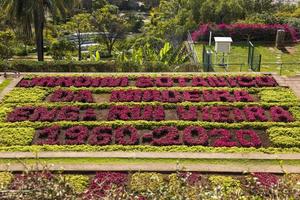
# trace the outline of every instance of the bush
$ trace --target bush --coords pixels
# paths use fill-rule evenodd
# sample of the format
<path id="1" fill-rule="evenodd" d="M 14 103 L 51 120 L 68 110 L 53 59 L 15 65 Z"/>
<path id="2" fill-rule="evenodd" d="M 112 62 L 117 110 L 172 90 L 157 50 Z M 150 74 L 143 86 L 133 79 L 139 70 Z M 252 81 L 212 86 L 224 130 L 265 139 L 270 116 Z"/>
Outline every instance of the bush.
<path id="1" fill-rule="evenodd" d="M 7 103 L 23 103 L 38 102 L 42 102 L 48 93 L 47 91 L 42 89 L 36 88 L 15 88 L 8 94 L 4 97 L 4 102 Z"/>
<path id="2" fill-rule="evenodd" d="M 73 189 L 77 194 L 81 194 L 82 193 L 87 189 L 89 182 L 89 178 L 88 176 L 80 175 L 65 175 L 64 177 L 67 183 L 69 183 Z"/>
<path id="3" fill-rule="evenodd" d="M 162 187 L 163 183 L 163 175 L 158 173 L 134 173 L 131 177 L 130 186 L 131 190 L 135 191 L 136 192 L 153 192 L 157 191 Z"/>
<path id="4" fill-rule="evenodd" d="M 11 173 L 7 172 L 0 172 L 0 190 L 4 190 L 7 189 L 11 182 L 12 182 L 13 176 Z"/>
<path id="5" fill-rule="evenodd" d="M 0 128 L 0 146 L 13 146 L 22 145 L 20 146 L 30 145 L 33 139 L 35 132 L 36 131 L 32 128 Z"/>
<path id="6" fill-rule="evenodd" d="M 267 130 L 267 131 L 269 135 L 270 139 L 275 146 L 280 147 L 300 147 L 300 129 L 299 127 L 291 128 L 275 127 L 273 127 Z"/>
<path id="7" fill-rule="evenodd" d="M 261 101 L 268 102 L 283 102 L 298 101 L 298 99 L 295 95 L 291 89 L 281 88 L 280 89 L 274 90 L 263 90 L 259 92 L 259 94 Z"/>
<path id="8" fill-rule="evenodd" d="M 297 32 L 294 28 L 287 25 L 273 24 L 275 25 L 265 24 L 221 24 L 216 25 L 208 24 L 201 24 L 198 29 L 192 33 L 192 37 L 194 41 L 204 40 L 208 41 L 209 36 L 209 32 L 212 31 L 215 36 L 228 36 L 232 37 L 235 42 L 240 41 L 259 41 L 268 42 L 275 41 L 278 28 L 279 29 L 284 29 L 286 32 L 286 41 L 295 42 L 300 38 Z"/>
<path id="9" fill-rule="evenodd" d="M 241 187 L 240 186 L 241 184 L 239 180 L 235 180 L 234 178 L 227 176 L 211 176 L 210 175 L 209 180 L 212 186 L 212 188 L 216 188 L 217 187 L 219 188 L 221 192 L 225 194 L 225 196 L 230 195 L 232 194 L 230 193 L 234 193 L 238 191 L 241 191 Z"/>

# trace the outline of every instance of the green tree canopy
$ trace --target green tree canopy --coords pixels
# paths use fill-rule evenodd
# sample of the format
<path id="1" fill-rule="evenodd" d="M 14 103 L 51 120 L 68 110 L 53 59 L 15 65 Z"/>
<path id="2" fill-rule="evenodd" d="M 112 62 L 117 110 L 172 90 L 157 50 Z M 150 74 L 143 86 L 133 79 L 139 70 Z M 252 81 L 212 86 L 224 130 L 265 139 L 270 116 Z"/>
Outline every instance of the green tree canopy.
<path id="1" fill-rule="evenodd" d="M 119 16 L 119 11 L 117 7 L 115 6 L 108 5 L 94 12 L 93 13 L 93 21 L 92 19 L 93 24 L 96 29 L 100 34 L 100 40 L 104 42 L 107 47 L 108 54 L 111 55 L 112 53 L 113 47 L 117 40 L 120 39 L 125 38 L 127 30 L 127 24 L 126 22 L 120 14 Z"/>
<path id="2" fill-rule="evenodd" d="M 54 18 L 59 15 L 64 16 L 66 12 L 65 6 L 71 7 L 75 2 L 77 0 L 0 0 L 0 6 L 6 13 L 8 18 L 12 19 L 16 19 L 19 23 L 18 25 L 23 29 L 24 33 L 26 33 L 27 37 L 32 37 L 32 26 L 34 27 L 35 37 L 37 50 L 38 60 L 43 62 L 44 58 L 44 42 L 43 33 L 46 21 L 47 21 L 46 16 L 47 14 L 51 14 Z"/>
<path id="3" fill-rule="evenodd" d="M 78 14 L 72 17 L 70 21 L 69 21 L 64 25 L 62 25 L 63 30 L 67 31 L 70 34 L 75 34 L 78 48 L 78 59 L 81 60 L 82 60 L 82 55 L 81 48 L 84 41 L 84 38 L 83 33 L 85 33 L 93 30 L 93 26 L 91 24 L 91 15 L 86 13 L 80 13 L 82 14 Z"/>

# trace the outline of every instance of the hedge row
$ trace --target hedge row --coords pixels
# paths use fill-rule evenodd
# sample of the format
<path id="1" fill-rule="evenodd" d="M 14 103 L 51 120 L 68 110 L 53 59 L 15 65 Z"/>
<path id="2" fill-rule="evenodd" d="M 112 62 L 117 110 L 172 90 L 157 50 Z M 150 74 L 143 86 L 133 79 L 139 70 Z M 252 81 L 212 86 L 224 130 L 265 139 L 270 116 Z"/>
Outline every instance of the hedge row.
<path id="1" fill-rule="evenodd" d="M 90 183 L 90 177 L 86 175 L 62 175 L 61 177 L 65 182 L 69 184 L 74 191 L 78 194 L 80 194 L 84 192 L 88 187 L 88 186 Z M 9 172 L 0 172 L 0 190 L 5 190 L 9 189 L 9 187 L 14 181 L 16 177 L 16 179 L 20 178 L 19 174 L 15 177 L 14 174 L 13 174 Z M 23 177 L 23 178 L 29 175 L 26 172 Z"/>
<path id="2" fill-rule="evenodd" d="M 59 88 L 41 88 L 37 87 L 35 88 L 16 88 L 9 93 L 9 94 L 5 96 L 3 102 L 6 103 L 22 103 L 41 102 L 51 93 L 57 90 Z M 256 95 L 257 94 L 262 102 L 297 102 L 299 101 L 295 95 L 290 89 L 284 88 L 271 88 L 273 89 L 267 88 L 245 88 L 244 90 L 252 94 Z M 135 90 L 138 88 L 132 87 L 114 89 L 116 88 L 72 88 L 74 87 L 65 90 L 70 91 L 74 91 L 86 90 L 91 91 L 95 94 L 107 94 L 117 90 L 127 91 L 128 90 Z M 197 89 L 188 87 L 189 88 L 182 88 L 177 87 L 173 88 L 167 89 L 162 88 L 140 89 L 141 91 L 148 90 L 167 91 L 165 90 L 180 91 L 194 91 Z M 221 89 L 231 92 L 235 91 L 239 91 L 241 89 L 225 88 Z M 205 88 L 206 91 L 216 90 L 216 88 Z M 200 92 L 203 89 L 199 89 Z"/>
<path id="3" fill-rule="evenodd" d="M 54 61 L 47 62 L 27 61 L 21 61 L 5 62 L 1 61 L 0 64 L 0 70 L 3 71 L 8 70 L 8 71 L 31 72 L 173 72 L 175 67 L 177 67 L 176 71 L 181 72 L 193 71 L 197 72 L 202 71 L 200 67 L 192 63 L 189 63 L 177 66 L 170 66 L 160 62 L 148 62 L 141 66 L 140 64 L 132 62 L 101 61 L 97 62 L 87 61 Z"/>
<path id="4" fill-rule="evenodd" d="M 295 147 L 300 148 L 300 128 L 298 127 L 289 128 L 281 127 L 273 127 L 266 130 L 269 135 L 269 138 L 272 143 L 275 147 L 286 148 L 291 147 Z M 35 133 L 35 129 L 33 128 L 0 128 L 0 146 L 4 147 L 9 146 L 26 146 L 31 144 L 33 140 Z M 91 126 L 87 126 L 85 127 L 89 127 Z M 114 146 L 116 145 L 112 145 L 110 146 Z M 209 148 L 211 147 L 207 147 L 205 148 Z M 229 128 L 226 127 L 228 130 Z M 249 128 L 251 127 L 246 127 Z"/>
<path id="5" fill-rule="evenodd" d="M 185 146 L 164 146 L 160 147 L 152 146 L 128 146 L 116 145 L 102 146 L 80 145 L 72 145 L 74 146 L 66 145 L 48 145 L 40 146 L 34 145 L 32 146 L 14 146 L 6 147 L 0 146 L 0 152 L 103 152 L 163 152 L 195 152 L 218 153 L 266 153 L 270 154 L 287 153 L 300 153 L 300 148 L 277 148 L 273 147 L 265 148 L 251 148 L 229 147 L 215 147 L 195 146 L 191 147 Z"/>
<path id="6" fill-rule="evenodd" d="M 121 126 L 133 126 L 139 129 L 152 129 L 156 127 L 163 126 L 175 126 L 180 129 L 184 129 L 185 127 L 192 126 L 200 126 L 209 129 L 217 128 L 234 129 L 245 129 L 250 128 L 259 130 L 262 129 L 266 129 L 270 128 L 274 126 L 279 127 L 295 127 L 300 126 L 300 121 L 288 123 L 282 122 L 250 122 L 228 123 L 213 122 L 197 121 L 162 121 L 158 122 L 154 121 L 87 121 L 75 122 L 69 121 L 47 122 L 38 122 L 22 121 L 24 122 L 6 123 L 0 123 L 0 127 L 3 128 L 26 127 L 34 128 L 37 129 L 51 126 L 56 125 L 66 128 L 74 126 L 79 125 L 90 127 L 99 126 L 106 126 L 114 128 L 117 128 Z"/>
<path id="7" fill-rule="evenodd" d="M 83 76 L 88 77 L 93 77 L 91 78 L 99 77 L 97 78 L 112 77 L 116 78 L 127 77 L 129 81 L 133 81 L 142 76 L 154 78 L 159 77 L 166 77 L 175 78 L 179 77 L 188 78 L 194 78 L 195 76 L 205 78 L 214 76 L 217 77 L 233 77 L 242 76 L 253 77 L 270 76 L 270 74 L 268 73 L 251 73 L 247 72 L 227 73 L 211 73 L 193 72 L 175 73 L 177 72 L 163 73 L 160 72 L 158 73 L 154 72 L 156 73 L 118 73 L 114 74 L 108 73 L 100 73 L 86 74 Z M 82 77 L 83 75 L 79 73 L 70 73 L 66 74 L 58 73 L 50 73 L 46 75 L 48 76 L 47 77 Z M 45 77 L 45 74 L 36 74 L 32 73 L 34 74 L 29 74 L 24 77 L 24 79 L 28 79 L 29 80 L 35 78 L 40 78 Z"/>
<path id="8" fill-rule="evenodd" d="M 264 102 L 232 102 L 234 103 L 228 102 L 191 102 L 173 103 L 151 102 L 115 102 L 93 103 L 71 102 L 73 103 L 67 102 L 39 102 L 19 103 L 7 103 L 1 106 L 9 108 L 21 107 L 28 106 L 37 107 L 58 108 L 65 106 L 74 106 L 79 107 L 83 109 L 87 108 L 104 109 L 110 108 L 112 106 L 142 106 L 140 107 L 149 106 L 162 106 L 166 109 L 174 109 L 178 106 L 185 106 L 183 107 L 194 106 L 200 107 L 209 106 L 227 106 L 241 108 L 249 106 L 259 106 L 263 108 L 269 108 L 273 106 L 277 106 L 287 108 L 293 108 L 291 107 L 299 108 L 299 102 Z M 297 111 L 297 109 L 294 110 Z"/>
<path id="9" fill-rule="evenodd" d="M 267 130 L 267 131 L 272 142 L 276 147 L 287 147 L 285 148 L 292 147 L 300 147 L 300 127 L 290 128 L 277 127 L 273 127 Z"/>

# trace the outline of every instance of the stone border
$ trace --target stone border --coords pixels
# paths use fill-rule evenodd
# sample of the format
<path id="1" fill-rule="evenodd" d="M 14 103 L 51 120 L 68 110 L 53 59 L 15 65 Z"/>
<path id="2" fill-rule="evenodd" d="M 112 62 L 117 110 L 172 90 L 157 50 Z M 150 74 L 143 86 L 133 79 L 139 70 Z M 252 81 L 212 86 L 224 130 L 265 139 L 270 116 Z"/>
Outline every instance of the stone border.
<path id="1" fill-rule="evenodd" d="M 38 164 L 27 165 L 21 164 L 0 164 L 0 171 L 9 171 L 14 172 L 28 170 L 32 170 L 41 171 L 45 169 L 52 171 L 80 172 L 110 171 L 140 171 L 149 172 L 153 171 L 158 172 L 167 172 L 186 171 L 193 172 L 226 173 L 235 173 L 256 172 L 279 173 L 277 174 L 292 173 L 300 173 L 300 166 L 284 165 L 267 165 L 263 164 L 259 165 L 234 165 L 226 164 L 228 165 L 216 164 L 182 164 L 181 165 L 179 161 L 177 164 L 161 163 L 157 163 L 131 164 L 71 164 L 50 164 L 46 165 Z"/>
<path id="2" fill-rule="evenodd" d="M 290 154 L 276 154 L 254 153 L 211 153 L 177 152 L 40 152 L 36 153 L 32 152 L 0 152 L 0 159 L 23 159 L 46 158 L 129 158 L 136 159 L 134 158 L 157 159 L 236 159 L 259 160 L 300 160 L 300 153 Z"/>

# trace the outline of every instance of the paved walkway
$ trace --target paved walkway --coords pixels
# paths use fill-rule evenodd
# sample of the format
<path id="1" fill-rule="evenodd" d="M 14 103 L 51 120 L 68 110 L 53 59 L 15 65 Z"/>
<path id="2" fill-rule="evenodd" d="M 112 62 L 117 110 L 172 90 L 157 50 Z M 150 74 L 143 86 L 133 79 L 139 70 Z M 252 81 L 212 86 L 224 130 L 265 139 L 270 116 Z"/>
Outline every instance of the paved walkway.
<path id="1" fill-rule="evenodd" d="M 280 86 L 286 87 L 290 87 L 298 97 L 300 100 L 300 75 L 298 75 L 291 77 L 281 76 L 277 75 L 273 75 L 273 76 Z"/>
<path id="2" fill-rule="evenodd" d="M 0 152 L 0 159 L 11 159 L 20 158 L 33 159 L 37 157 L 40 158 L 131 158 L 160 159 L 225 159 L 236 159 L 259 160 L 300 160 L 300 153 L 290 154 L 276 154 L 254 153 L 211 153 L 177 152 L 41 152 L 37 153 L 27 152 Z"/>
<path id="3" fill-rule="evenodd" d="M 16 87 L 16 86 L 20 81 L 21 79 L 22 81 L 23 76 L 18 77 L 20 78 L 16 78 L 12 79 L 12 80 L 8 86 L 0 93 L 0 101 L 2 101 L 3 97 Z"/>
<path id="4" fill-rule="evenodd" d="M 223 165 L 221 164 L 183 164 L 179 163 L 175 164 L 169 163 L 148 163 L 146 162 L 142 164 L 83 164 L 50 164 L 46 165 L 36 164 L 29 165 L 19 164 L 0 164 L 0 171 L 4 171 L 8 170 L 13 172 L 18 171 L 31 170 L 35 170 L 42 171 L 46 166 L 48 170 L 55 171 L 81 172 L 98 171 L 150 171 L 165 172 L 188 171 L 198 172 L 233 173 L 257 172 L 280 173 L 278 174 L 289 173 L 300 173 L 300 167 L 293 165 L 277 165 L 255 164 L 256 165 L 246 164 L 248 165 L 228 164 Z"/>

